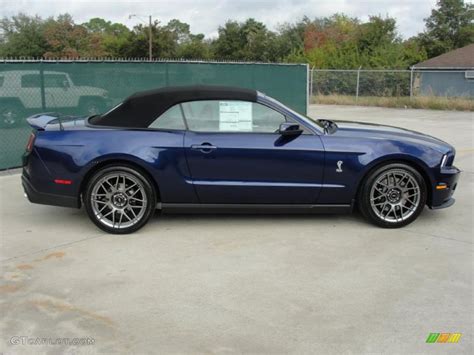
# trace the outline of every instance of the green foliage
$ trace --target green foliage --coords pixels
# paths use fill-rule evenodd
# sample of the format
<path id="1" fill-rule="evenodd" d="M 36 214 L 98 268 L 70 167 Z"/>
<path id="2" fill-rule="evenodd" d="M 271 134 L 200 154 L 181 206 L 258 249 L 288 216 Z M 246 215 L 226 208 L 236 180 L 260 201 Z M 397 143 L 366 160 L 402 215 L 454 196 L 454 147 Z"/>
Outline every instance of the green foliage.
<path id="1" fill-rule="evenodd" d="M 3 34 L 0 38 L 0 57 L 15 57 L 19 56 L 28 57 L 42 57 L 48 48 L 47 41 L 44 35 L 44 20 L 37 16 L 31 17 L 21 13 L 10 18 L 4 18 L 0 20 L 0 29 Z"/>
<path id="2" fill-rule="evenodd" d="M 81 24 L 76 24 L 70 15 L 65 14 L 45 19 L 20 14 L 0 20 L 0 57 L 58 57 L 65 58 L 88 57 L 137 57 L 148 58 L 150 34 L 151 29 L 153 58 L 215 59 L 222 60 L 273 62 L 294 62 L 309 63 L 312 67 L 332 69 L 337 68 L 351 69 L 360 68 L 396 68 L 405 69 L 430 57 L 474 42 L 474 7 L 461 0 L 439 0 L 430 17 L 426 19 L 426 31 L 411 39 L 403 40 L 396 31 L 396 22 L 394 18 L 377 16 L 371 16 L 366 23 L 339 13 L 329 17 L 311 19 L 306 16 L 294 23 L 284 23 L 273 32 L 262 23 L 250 18 L 243 22 L 229 21 L 219 28 L 217 38 L 206 39 L 204 35 L 191 33 L 190 25 L 174 18 L 166 24 L 156 21 L 151 24 L 140 24 L 131 29 L 120 23 L 114 23 L 98 17 Z"/>
<path id="3" fill-rule="evenodd" d="M 451 50 L 465 46 L 474 42 L 474 4 L 465 4 L 463 0 L 439 0 L 437 3 L 437 8 L 432 10 L 431 16 L 425 19 L 426 25 L 426 31 L 418 36 L 418 39 L 430 58 L 442 54 Z"/>

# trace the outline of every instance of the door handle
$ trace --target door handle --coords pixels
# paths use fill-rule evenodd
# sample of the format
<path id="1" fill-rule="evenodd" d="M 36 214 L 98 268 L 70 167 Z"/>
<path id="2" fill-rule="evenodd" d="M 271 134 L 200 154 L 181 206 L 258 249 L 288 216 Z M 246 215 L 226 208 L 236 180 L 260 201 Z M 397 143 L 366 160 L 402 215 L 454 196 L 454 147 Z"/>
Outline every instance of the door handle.
<path id="1" fill-rule="evenodd" d="M 203 153 L 209 153 L 217 149 L 217 147 L 209 143 L 205 142 L 205 143 L 195 145 L 191 145 L 191 149 L 198 150 L 199 150 Z"/>

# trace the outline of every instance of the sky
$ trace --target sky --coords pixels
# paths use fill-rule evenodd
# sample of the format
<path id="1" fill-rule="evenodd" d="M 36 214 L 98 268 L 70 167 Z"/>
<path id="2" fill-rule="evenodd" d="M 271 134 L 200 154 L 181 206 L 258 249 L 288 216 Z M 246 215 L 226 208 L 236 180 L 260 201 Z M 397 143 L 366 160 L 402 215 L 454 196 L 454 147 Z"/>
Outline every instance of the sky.
<path id="1" fill-rule="evenodd" d="M 19 12 L 43 17 L 56 16 L 63 13 L 68 13 L 72 15 L 76 23 L 81 23 L 95 17 L 100 17 L 113 22 L 119 22 L 131 27 L 142 21 L 147 21 L 147 16 L 151 15 L 163 24 L 174 18 L 189 24 L 193 33 L 203 33 L 208 37 L 216 37 L 218 27 L 228 20 L 242 21 L 250 17 L 262 22 L 271 30 L 275 30 L 279 24 L 297 21 L 305 15 L 311 18 L 329 16 L 335 13 L 342 13 L 366 21 L 370 15 L 377 15 L 388 16 L 396 18 L 399 32 L 404 38 L 408 38 L 424 30 L 424 18 L 428 17 L 437 0 L 252 0 L 176 0 L 172 1 L 166 0 L 145 1 L 141 0 L 36 0 L 0 0 L 0 17 L 15 15 Z M 141 16 L 129 18 L 129 14 L 135 14 Z"/>

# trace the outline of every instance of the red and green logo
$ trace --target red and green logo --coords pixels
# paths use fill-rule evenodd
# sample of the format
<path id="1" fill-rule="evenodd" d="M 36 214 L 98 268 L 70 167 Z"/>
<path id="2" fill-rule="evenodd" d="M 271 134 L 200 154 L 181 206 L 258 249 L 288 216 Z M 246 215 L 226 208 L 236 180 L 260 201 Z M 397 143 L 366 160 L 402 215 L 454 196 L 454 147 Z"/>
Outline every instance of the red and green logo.
<path id="1" fill-rule="evenodd" d="M 426 338 L 426 343 L 458 343 L 462 335 L 462 333 L 430 333 L 427 339 Z"/>

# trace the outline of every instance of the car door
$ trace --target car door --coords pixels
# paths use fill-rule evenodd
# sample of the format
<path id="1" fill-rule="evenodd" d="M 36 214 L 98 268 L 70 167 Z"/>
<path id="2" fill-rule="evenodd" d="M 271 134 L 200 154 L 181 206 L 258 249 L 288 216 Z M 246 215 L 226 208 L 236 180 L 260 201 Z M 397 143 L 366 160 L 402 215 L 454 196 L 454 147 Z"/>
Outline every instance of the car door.
<path id="1" fill-rule="evenodd" d="M 20 83 L 20 88 L 17 95 L 25 108 L 30 109 L 42 108 L 41 90 L 40 88 L 41 86 L 40 75 L 32 72 L 26 72 L 19 71 L 15 77 L 21 76 Z M 15 73 L 14 71 L 10 73 Z"/>
<path id="2" fill-rule="evenodd" d="M 191 176 L 190 181 L 194 186 L 200 202 L 206 204 L 311 204 L 316 202 L 320 191 L 323 177 L 324 150 L 319 136 L 307 130 L 298 136 L 285 137 L 278 133 L 279 125 L 289 120 L 283 114 L 259 103 L 253 102 L 220 100 L 186 102 L 180 105 L 187 124 L 184 146 Z"/>
<path id="3" fill-rule="evenodd" d="M 45 73 L 44 76 L 45 98 L 47 107 L 52 108 L 58 108 L 75 107 L 74 103 L 77 102 L 77 98 L 75 98 L 75 93 L 70 90 L 71 85 L 67 75 L 64 73 Z"/>

